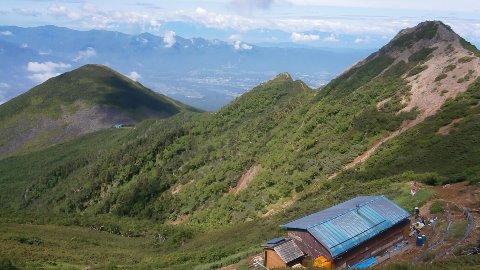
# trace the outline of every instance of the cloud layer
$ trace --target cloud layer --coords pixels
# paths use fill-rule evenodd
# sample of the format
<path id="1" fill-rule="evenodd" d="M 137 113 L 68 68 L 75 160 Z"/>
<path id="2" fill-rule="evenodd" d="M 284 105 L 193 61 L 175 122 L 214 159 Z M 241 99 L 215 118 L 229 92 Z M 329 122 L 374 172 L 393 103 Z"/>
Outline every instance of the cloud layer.
<path id="1" fill-rule="evenodd" d="M 176 33 L 173 31 L 167 31 L 164 35 L 164 36 L 163 40 L 165 44 L 165 48 L 170 48 L 174 46 L 176 42 L 176 38 L 175 40 Z"/>
<path id="2" fill-rule="evenodd" d="M 480 18 L 476 15 L 480 9 L 480 2 L 476 0 L 461 0 L 439 4 L 434 0 L 417 1 L 411 0 L 397 1 L 367 0 L 363 1 L 351 0 L 342 1 L 320 0 L 214 0 L 195 1 L 191 0 L 173 1 L 167 5 L 162 5 L 152 0 L 145 0 L 139 3 L 109 0 L 96 2 L 96 4 L 80 1 L 39 1 L 17 0 L 3 6 L 1 11 L 9 16 L 25 17 L 30 22 L 37 20 L 36 25 L 45 24 L 44 22 L 79 29 L 105 29 L 126 32 L 151 32 L 161 35 L 160 31 L 165 31 L 164 24 L 171 22 L 184 22 L 198 28 L 200 37 L 204 28 L 217 29 L 230 32 L 222 38 L 226 38 L 232 34 L 264 29 L 293 33 L 290 39 L 297 42 L 310 42 L 314 41 L 337 42 L 340 36 L 347 34 L 361 37 L 369 36 L 373 39 L 377 36 L 387 35 L 391 37 L 401 29 L 413 26 L 424 20 L 440 19 L 452 26 L 454 30 L 465 37 L 480 40 Z M 175 35 L 166 36 L 165 46 L 170 47 L 174 45 Z M 325 37 L 306 33 L 328 33 Z M 181 30 L 169 28 L 182 35 Z M 331 33 L 336 33 L 332 36 L 327 36 Z"/>
<path id="3" fill-rule="evenodd" d="M 77 62 L 88 59 L 94 56 L 96 56 L 96 51 L 94 48 L 90 47 L 89 47 L 82 51 L 79 51 L 77 56 L 72 60 L 75 62 Z"/>
<path id="4" fill-rule="evenodd" d="M 293 32 L 290 37 L 293 42 L 309 42 L 321 40 L 319 35 L 309 34 L 305 34 L 294 32 Z"/>
<path id="5" fill-rule="evenodd" d="M 43 63 L 35 62 L 29 62 L 27 65 L 27 70 L 32 74 L 27 77 L 31 80 L 36 83 L 42 83 L 50 78 L 60 75 L 60 71 L 64 70 L 71 67 L 71 65 L 60 62 L 57 63 L 48 61 L 49 62 L 41 62 Z"/>
<path id="6" fill-rule="evenodd" d="M 139 72 L 133 71 L 131 72 L 126 76 L 132 80 L 137 81 L 143 77 L 138 73 Z"/>
<path id="7" fill-rule="evenodd" d="M 233 45 L 235 50 L 252 50 L 253 48 L 254 47 L 250 45 L 242 42 L 238 40 L 236 42 L 235 40 Z"/>

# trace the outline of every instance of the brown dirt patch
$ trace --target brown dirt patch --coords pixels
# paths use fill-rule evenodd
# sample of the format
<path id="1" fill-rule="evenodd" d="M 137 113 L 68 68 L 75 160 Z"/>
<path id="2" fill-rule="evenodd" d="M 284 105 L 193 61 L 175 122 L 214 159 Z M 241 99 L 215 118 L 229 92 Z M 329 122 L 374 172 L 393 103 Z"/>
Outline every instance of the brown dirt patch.
<path id="1" fill-rule="evenodd" d="M 282 210 L 287 208 L 291 206 L 296 201 L 297 197 L 295 194 L 293 197 L 285 201 L 282 201 L 277 203 L 270 206 L 268 211 L 262 215 L 260 216 L 263 218 L 265 218 L 273 215 L 281 211 Z"/>
<path id="2" fill-rule="evenodd" d="M 191 184 L 195 181 L 192 179 L 191 181 L 190 179 L 187 183 L 183 184 L 180 183 L 173 187 L 172 191 L 171 189 L 171 194 L 174 195 L 180 192 L 184 186 Z"/>
<path id="3" fill-rule="evenodd" d="M 449 124 L 439 128 L 439 129 L 436 133 L 436 134 L 443 135 L 448 135 L 455 124 L 460 122 L 464 119 L 463 117 L 461 118 L 455 119 L 450 123 Z"/>
<path id="4" fill-rule="evenodd" d="M 261 165 L 257 164 L 258 165 L 254 165 L 247 170 L 239 179 L 235 188 L 230 188 L 229 193 L 237 194 L 241 191 L 246 189 L 251 181 L 254 179 L 260 170 L 261 169 Z"/>
<path id="5" fill-rule="evenodd" d="M 459 205 L 467 207 L 471 209 L 480 209 L 480 188 L 476 185 L 471 185 L 465 181 L 460 183 L 450 184 L 442 186 L 436 187 L 434 189 L 439 195 L 442 199 L 450 201 L 455 203 Z"/>
<path id="6" fill-rule="evenodd" d="M 415 246 L 415 239 L 409 237 L 409 248 L 407 248 L 395 256 L 382 263 L 382 266 L 389 265 L 396 263 L 413 262 L 416 257 L 416 263 L 430 262 L 433 258 L 444 258 L 450 256 L 454 256 L 450 250 L 458 248 L 461 249 L 477 243 L 480 238 L 480 228 L 475 226 L 464 242 L 456 243 L 460 240 L 447 236 L 453 233 L 452 228 L 457 224 L 463 223 L 467 220 L 463 212 L 463 206 L 472 210 L 480 208 L 480 187 L 477 185 L 470 185 L 464 181 L 460 183 L 450 184 L 432 188 L 438 195 L 420 208 L 420 215 L 429 218 L 434 215 L 439 218 L 435 227 L 435 231 L 432 227 L 428 226 L 424 232 L 427 236 L 427 244 L 421 248 Z M 430 214 L 430 207 L 433 202 L 438 200 L 445 202 L 445 210 L 448 210 L 448 216 L 444 213 Z M 432 255 L 418 258 L 421 254 L 425 252 L 429 246 L 433 246 L 429 253 Z M 476 225 L 480 217 L 478 212 L 472 212 Z M 446 232 L 449 218 L 452 222 L 448 232 Z"/>
<path id="7" fill-rule="evenodd" d="M 172 221 L 167 221 L 166 224 L 173 225 L 178 225 L 186 223 L 188 220 L 188 218 L 189 216 L 185 214 L 181 214 L 183 215 L 179 215 L 176 220 Z"/>

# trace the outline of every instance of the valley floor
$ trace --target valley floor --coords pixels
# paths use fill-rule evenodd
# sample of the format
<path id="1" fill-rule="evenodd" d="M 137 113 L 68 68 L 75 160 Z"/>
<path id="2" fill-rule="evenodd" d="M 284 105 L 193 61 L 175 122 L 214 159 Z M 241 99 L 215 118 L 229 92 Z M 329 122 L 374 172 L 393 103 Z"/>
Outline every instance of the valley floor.
<path id="1" fill-rule="evenodd" d="M 113 262 L 123 261 L 123 266 L 138 264 L 150 257 L 156 256 L 154 250 L 150 248 L 145 238 L 129 238 L 116 235 L 105 232 L 101 232 L 86 228 L 70 226 L 18 224 L 0 224 L 1 246 L 1 257 L 12 258 L 15 264 L 26 269 L 85 269 L 89 266 L 99 266 L 107 269 L 115 265 Z"/>

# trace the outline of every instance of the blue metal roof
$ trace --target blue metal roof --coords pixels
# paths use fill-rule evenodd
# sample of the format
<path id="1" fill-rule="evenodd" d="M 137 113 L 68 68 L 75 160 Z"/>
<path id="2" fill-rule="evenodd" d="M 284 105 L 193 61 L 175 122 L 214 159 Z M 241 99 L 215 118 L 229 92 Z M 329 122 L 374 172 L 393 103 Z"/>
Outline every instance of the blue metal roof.
<path id="1" fill-rule="evenodd" d="M 266 244 L 276 244 L 285 240 L 285 238 L 275 238 L 273 239 L 272 239 L 266 242 Z"/>
<path id="2" fill-rule="evenodd" d="M 280 226 L 289 229 L 299 229 L 306 230 L 316 238 L 321 244 L 326 247 L 334 258 L 369 239 L 390 228 L 401 221 L 409 217 L 409 213 L 384 196 L 361 196 L 342 203 L 332 207 Z"/>

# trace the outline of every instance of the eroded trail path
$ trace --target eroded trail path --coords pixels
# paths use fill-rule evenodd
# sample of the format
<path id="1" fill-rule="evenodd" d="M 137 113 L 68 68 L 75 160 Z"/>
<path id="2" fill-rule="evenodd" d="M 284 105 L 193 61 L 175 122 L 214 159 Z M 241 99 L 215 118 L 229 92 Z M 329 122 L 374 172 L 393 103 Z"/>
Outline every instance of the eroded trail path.
<path id="1" fill-rule="evenodd" d="M 415 240 L 411 238 L 410 246 L 401 253 L 384 262 L 382 266 L 403 262 L 408 262 L 415 264 L 428 263 L 443 258 L 456 255 L 452 254 L 457 250 L 463 250 L 470 246 L 476 245 L 480 239 L 480 227 L 478 226 L 480 218 L 480 187 L 477 185 L 469 185 L 466 181 L 461 183 L 451 184 L 432 188 L 438 194 L 433 199 L 420 208 L 420 214 L 429 218 L 433 216 L 437 216 L 438 220 L 432 227 L 427 226 L 425 233 L 427 236 L 427 244 L 421 248 L 415 246 Z M 439 201 L 444 203 L 444 208 L 442 213 L 434 214 L 430 212 L 431 206 L 434 201 Z"/>

